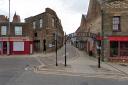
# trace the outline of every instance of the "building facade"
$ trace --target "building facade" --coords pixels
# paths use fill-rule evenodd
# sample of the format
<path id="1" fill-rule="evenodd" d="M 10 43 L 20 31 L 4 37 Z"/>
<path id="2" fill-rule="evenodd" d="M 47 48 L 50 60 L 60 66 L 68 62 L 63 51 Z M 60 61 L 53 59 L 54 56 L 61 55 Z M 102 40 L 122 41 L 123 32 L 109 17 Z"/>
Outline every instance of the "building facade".
<path id="1" fill-rule="evenodd" d="M 34 52 L 41 52 L 46 51 L 48 52 L 53 51 L 55 50 L 56 40 L 57 42 L 57 47 L 59 48 L 63 46 L 63 42 L 64 34 L 63 29 L 61 24 L 61 20 L 58 17 L 56 13 L 56 12 L 49 8 L 47 8 L 46 7 L 45 12 L 42 13 L 31 17 L 26 18 L 25 21 L 26 23 L 30 23 L 32 25 L 33 33 L 34 37 L 33 35 Z"/>
<path id="2" fill-rule="evenodd" d="M 15 13 L 13 19 L 13 21 L 11 22 L 9 22 L 6 16 L 2 15 L 0 15 L 0 54 L 3 55 L 22 54 L 32 54 L 33 52 L 33 40 L 32 42 L 33 38 L 32 40 L 33 37 L 30 35 L 32 35 L 31 26 L 29 24 L 20 22 L 20 16 Z"/>
<path id="3" fill-rule="evenodd" d="M 86 18 L 87 22 L 86 23 L 86 28 L 83 29 L 87 31 L 90 33 L 96 34 L 98 36 L 96 37 L 88 37 L 87 42 L 87 51 L 90 52 L 95 56 L 97 55 L 97 50 L 98 46 L 101 47 L 101 54 L 102 60 L 117 61 L 119 61 L 128 62 L 128 29 L 127 25 L 128 19 L 128 1 L 126 0 L 90 0 L 90 2 L 87 15 Z"/>

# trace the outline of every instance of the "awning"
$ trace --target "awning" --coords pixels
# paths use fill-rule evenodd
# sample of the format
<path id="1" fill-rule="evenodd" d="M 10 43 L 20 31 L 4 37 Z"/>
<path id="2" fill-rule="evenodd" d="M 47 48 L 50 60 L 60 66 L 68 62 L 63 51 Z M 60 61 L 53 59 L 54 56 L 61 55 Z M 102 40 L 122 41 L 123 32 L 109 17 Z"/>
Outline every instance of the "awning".
<path id="1" fill-rule="evenodd" d="M 109 40 L 112 41 L 128 41 L 128 36 L 112 36 L 108 37 Z"/>
<path id="2" fill-rule="evenodd" d="M 103 37 L 101 36 L 97 36 L 96 39 L 99 40 L 103 40 Z"/>

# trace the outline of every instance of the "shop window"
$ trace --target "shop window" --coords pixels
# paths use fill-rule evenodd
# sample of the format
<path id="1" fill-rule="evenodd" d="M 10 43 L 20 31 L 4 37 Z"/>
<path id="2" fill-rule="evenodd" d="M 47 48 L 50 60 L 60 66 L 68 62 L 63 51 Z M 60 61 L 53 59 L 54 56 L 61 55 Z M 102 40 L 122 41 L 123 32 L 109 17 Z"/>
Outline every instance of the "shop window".
<path id="1" fill-rule="evenodd" d="M 1 26 L 1 35 L 7 35 L 7 26 Z"/>
<path id="2" fill-rule="evenodd" d="M 22 35 L 22 26 L 15 26 L 15 35 Z"/>
<path id="3" fill-rule="evenodd" d="M 120 16 L 114 16 L 113 19 L 113 30 L 114 32 L 119 31 L 121 31 L 120 26 Z"/>
<path id="4" fill-rule="evenodd" d="M 114 42 L 110 42 L 110 56 L 113 57 L 117 57 L 118 55 L 118 42 L 116 41 L 112 41 Z"/>
<path id="5" fill-rule="evenodd" d="M 24 42 L 13 42 L 13 51 L 24 51 Z"/>
<path id="6" fill-rule="evenodd" d="M 128 56 L 128 42 L 120 42 L 120 56 Z"/>

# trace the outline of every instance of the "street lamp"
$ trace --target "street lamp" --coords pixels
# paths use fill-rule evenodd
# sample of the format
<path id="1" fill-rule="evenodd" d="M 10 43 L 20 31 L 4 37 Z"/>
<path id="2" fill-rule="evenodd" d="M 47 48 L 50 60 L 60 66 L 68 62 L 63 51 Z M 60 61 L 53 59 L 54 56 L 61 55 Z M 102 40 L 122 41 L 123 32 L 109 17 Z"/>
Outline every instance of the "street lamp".
<path id="1" fill-rule="evenodd" d="M 55 38 L 56 50 L 56 66 L 58 66 L 57 57 L 57 33 L 55 31 Z"/>
<path id="2" fill-rule="evenodd" d="M 10 34 L 10 0 L 9 1 L 9 13 L 8 26 L 8 36 L 7 49 L 7 53 L 9 56 L 10 52 L 10 47 L 9 42 L 10 38 L 9 40 Z"/>
<path id="3" fill-rule="evenodd" d="M 101 38 L 102 44 L 102 59 L 100 60 L 104 61 L 104 20 L 103 22 L 104 18 L 103 20 L 104 15 L 103 10 L 102 8 L 101 13 L 102 19 L 101 28 L 102 40 Z"/>
<path id="4" fill-rule="evenodd" d="M 101 42 L 97 40 L 97 46 L 96 44 L 97 49 L 98 59 L 98 68 L 101 68 L 101 64 L 100 66 L 101 62 L 100 63 L 101 58 Z M 99 35 L 99 37 L 100 37 L 100 36 Z"/>
<path id="5" fill-rule="evenodd" d="M 66 31 L 65 33 L 65 66 L 67 66 L 67 62 L 66 51 Z"/>

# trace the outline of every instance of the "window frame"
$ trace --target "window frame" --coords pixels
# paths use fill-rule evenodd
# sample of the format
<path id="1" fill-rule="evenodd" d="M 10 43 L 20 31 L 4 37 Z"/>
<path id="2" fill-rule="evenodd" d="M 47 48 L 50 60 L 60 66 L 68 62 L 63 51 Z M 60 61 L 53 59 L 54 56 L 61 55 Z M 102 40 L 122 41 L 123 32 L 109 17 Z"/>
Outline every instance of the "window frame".
<path id="1" fill-rule="evenodd" d="M 22 26 L 16 26 L 14 27 L 15 31 L 15 35 L 23 35 L 23 30 Z M 16 30 L 18 27 L 18 31 Z M 19 28 L 20 28 L 20 29 L 19 30 Z"/>
<path id="2" fill-rule="evenodd" d="M 42 18 L 39 20 L 40 26 L 41 29 L 43 26 L 43 20 Z"/>
<path id="3" fill-rule="evenodd" d="M 36 21 L 34 21 L 32 22 L 33 28 L 34 30 L 36 27 Z"/>
<path id="4" fill-rule="evenodd" d="M 120 32 L 121 30 L 121 24 L 120 20 L 121 22 L 121 17 L 119 16 L 113 16 L 112 21 L 112 26 L 113 32 Z"/>
<path id="5" fill-rule="evenodd" d="M 55 19 L 53 18 L 51 19 L 52 25 L 52 27 L 55 27 Z"/>
<path id="6" fill-rule="evenodd" d="M 1 35 L 5 36 L 6 35 L 7 35 L 7 26 L 1 26 Z M 3 30 L 4 28 L 5 30 Z M 5 28 L 6 28 L 6 29 L 5 29 Z"/>

